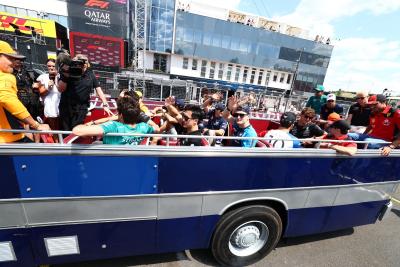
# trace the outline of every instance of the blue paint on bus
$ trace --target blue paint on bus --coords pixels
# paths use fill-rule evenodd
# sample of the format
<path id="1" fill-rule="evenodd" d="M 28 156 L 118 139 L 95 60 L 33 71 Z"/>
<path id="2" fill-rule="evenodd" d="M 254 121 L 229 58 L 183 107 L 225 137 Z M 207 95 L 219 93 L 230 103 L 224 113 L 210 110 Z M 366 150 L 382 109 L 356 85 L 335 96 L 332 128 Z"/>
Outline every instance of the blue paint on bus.
<path id="1" fill-rule="evenodd" d="M 24 198 L 49 197 L 104 196 L 150 194 L 157 193 L 158 159 L 154 157 L 111 157 L 89 156 L 13 156 L 14 166 L 18 177 L 20 189 Z M 24 169 L 20 168 L 23 164 L 27 167 Z"/>
<path id="2" fill-rule="evenodd" d="M 0 156 L 0 199 L 20 198 L 20 192 L 18 184 L 17 176 L 14 167 L 14 160 L 12 156 Z"/>

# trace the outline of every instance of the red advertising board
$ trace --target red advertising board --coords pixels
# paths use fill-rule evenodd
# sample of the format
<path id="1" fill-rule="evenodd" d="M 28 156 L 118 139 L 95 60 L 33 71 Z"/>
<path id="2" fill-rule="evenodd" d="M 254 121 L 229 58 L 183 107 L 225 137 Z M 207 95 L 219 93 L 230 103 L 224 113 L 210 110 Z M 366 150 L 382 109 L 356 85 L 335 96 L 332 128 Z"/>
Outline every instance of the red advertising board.
<path id="1" fill-rule="evenodd" d="M 124 67 L 125 62 L 124 61 L 125 56 L 124 53 L 124 43 L 122 38 L 117 38 L 90 34 L 78 32 L 70 32 L 70 45 L 71 55 L 82 54 L 87 55 L 90 61 L 95 64 L 111 67 Z"/>

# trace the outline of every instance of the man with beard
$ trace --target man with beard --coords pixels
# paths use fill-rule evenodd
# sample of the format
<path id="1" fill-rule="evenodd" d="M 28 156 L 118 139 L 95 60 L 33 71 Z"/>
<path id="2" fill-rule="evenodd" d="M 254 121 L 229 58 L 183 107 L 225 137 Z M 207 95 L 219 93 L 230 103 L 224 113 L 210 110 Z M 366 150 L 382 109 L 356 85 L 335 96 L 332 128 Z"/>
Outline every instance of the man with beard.
<path id="1" fill-rule="evenodd" d="M 294 124 L 291 130 L 290 129 L 290 134 L 300 139 L 307 139 L 311 138 L 320 137 L 324 135 L 325 133 L 319 126 L 313 123 L 313 121 L 315 117 L 315 112 L 312 108 L 308 107 L 307 107 L 302 110 L 299 118 Z M 302 145 L 304 147 L 312 147 L 315 145 L 311 142 L 303 142 Z"/>
<path id="2" fill-rule="evenodd" d="M 372 115 L 370 118 L 370 122 L 364 134 L 351 133 L 347 134 L 354 140 L 359 141 L 369 141 L 368 148 L 377 149 L 383 147 L 382 154 L 387 155 L 392 151 L 390 150 L 397 148 L 400 142 L 400 139 L 398 135 L 398 132 L 400 128 L 400 111 L 392 107 L 386 103 L 386 95 L 381 94 L 371 96 L 368 100 L 368 104 L 371 108 Z M 376 142 L 381 142 L 384 141 L 391 142 L 390 145 L 379 143 L 373 143 Z"/>

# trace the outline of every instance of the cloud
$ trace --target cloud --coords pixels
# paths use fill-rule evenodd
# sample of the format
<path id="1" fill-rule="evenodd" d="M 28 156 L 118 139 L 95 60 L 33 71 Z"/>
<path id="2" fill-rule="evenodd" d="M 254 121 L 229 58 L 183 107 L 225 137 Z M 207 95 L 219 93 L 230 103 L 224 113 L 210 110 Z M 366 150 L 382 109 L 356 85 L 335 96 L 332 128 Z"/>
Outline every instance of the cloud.
<path id="1" fill-rule="evenodd" d="M 221 7 L 229 9 L 237 9 L 241 0 L 194 0 L 190 1 L 185 1 L 189 3 L 192 2 L 197 2 L 206 5 Z"/>
<path id="2" fill-rule="evenodd" d="M 381 92 L 383 88 L 388 88 L 400 92 L 400 87 L 398 82 L 400 77 L 400 42 L 370 37 L 372 38 L 348 38 L 334 43 L 335 46 L 324 84 L 328 89 L 335 90 L 342 89 L 344 90 L 355 91 L 362 89 L 372 92 Z M 339 0 L 331 1 L 309 0 L 301 0 L 294 12 L 286 15 L 274 18 L 274 20 L 283 22 L 306 29 L 310 30 L 310 36 L 321 35 L 335 40 L 335 23 L 359 14 L 370 16 L 372 21 L 379 18 L 378 16 L 394 12 L 400 9 L 400 0 Z"/>
<path id="3" fill-rule="evenodd" d="M 310 33 L 314 35 L 333 36 L 335 35 L 334 28 L 331 23 L 341 18 L 355 15 L 362 12 L 369 12 L 376 16 L 392 12 L 400 8 L 400 1 L 396 0 L 339 0 L 331 1 L 309 0 L 302 0 L 296 8 L 294 12 L 286 15 L 273 18 L 275 20 L 284 22 L 310 30 Z"/>
<path id="4" fill-rule="evenodd" d="M 380 38 L 349 38 L 343 40 L 336 45 L 334 49 L 326 77 L 325 84 L 327 88 L 336 90 L 340 88 L 344 90 L 355 91 L 362 89 L 372 92 L 381 92 L 383 88 L 388 88 L 392 90 L 400 89 L 398 83 L 400 72 L 400 41 L 396 41 L 388 42 L 384 39 Z"/>

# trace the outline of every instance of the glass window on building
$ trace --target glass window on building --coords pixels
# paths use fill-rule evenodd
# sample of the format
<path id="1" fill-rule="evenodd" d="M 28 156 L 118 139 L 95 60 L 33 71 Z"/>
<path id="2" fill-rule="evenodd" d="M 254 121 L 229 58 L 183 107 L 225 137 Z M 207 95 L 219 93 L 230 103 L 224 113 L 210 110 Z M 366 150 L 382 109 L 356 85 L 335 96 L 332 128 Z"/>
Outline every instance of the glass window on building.
<path id="1" fill-rule="evenodd" d="M 224 63 L 219 63 L 218 78 L 219 79 L 223 80 L 221 79 L 223 79 L 224 69 Z"/>
<path id="2" fill-rule="evenodd" d="M 256 84 L 261 85 L 264 72 L 265 71 L 261 70 L 259 72 L 258 79 L 258 83 Z"/>
<path id="3" fill-rule="evenodd" d="M 5 6 L 4 5 L 0 5 L 0 12 L 5 12 Z"/>
<path id="4" fill-rule="evenodd" d="M 232 70 L 233 66 L 232 64 L 228 64 L 227 73 L 226 80 L 230 81 L 231 79 Z"/>
<path id="5" fill-rule="evenodd" d="M 273 82 L 276 82 L 278 77 L 278 73 L 274 72 L 273 77 Z"/>
<path id="6" fill-rule="evenodd" d="M 236 66 L 235 79 L 236 82 L 240 81 L 239 80 L 240 73 L 241 69 L 241 66 Z"/>
<path id="7" fill-rule="evenodd" d="M 192 62 L 192 70 L 197 70 L 198 59 L 197 61 L 197 59 L 193 59 Z"/>
<path id="8" fill-rule="evenodd" d="M 210 66 L 210 70 L 209 77 L 210 79 L 214 79 L 215 72 L 216 62 L 211 62 Z"/>
<path id="9" fill-rule="evenodd" d="M 15 7 L 5 6 L 5 10 L 7 13 L 16 14 L 17 14 L 17 9 Z M 37 14 L 35 10 L 35 14 L 34 17 L 37 17 Z"/>
<path id="10" fill-rule="evenodd" d="M 158 54 L 154 54 L 153 69 L 156 70 L 160 71 L 165 73 L 166 71 L 167 61 L 167 57 L 166 55 Z"/>
<path id="11" fill-rule="evenodd" d="M 229 49 L 230 45 L 230 36 L 224 35 L 222 37 L 222 48 Z"/>
<path id="12" fill-rule="evenodd" d="M 201 77 L 206 77 L 207 63 L 207 61 L 206 60 L 202 60 L 201 71 Z"/>
<path id="13" fill-rule="evenodd" d="M 37 17 L 37 12 L 32 10 L 27 10 L 28 14 L 28 16 L 33 17 Z"/>
<path id="14" fill-rule="evenodd" d="M 286 73 L 282 73 L 280 74 L 280 78 L 279 82 L 282 83 L 284 82 L 285 74 Z"/>
<path id="15" fill-rule="evenodd" d="M 243 73 L 243 75 L 242 82 L 245 83 L 247 82 L 248 71 L 248 67 L 245 67 Z"/>
<path id="16" fill-rule="evenodd" d="M 28 14 L 27 15 L 27 10 L 22 8 L 17 8 L 17 15 L 22 16 L 27 16 Z"/>
<path id="17" fill-rule="evenodd" d="M 265 84 L 267 86 L 269 82 L 271 71 L 267 71 L 266 73 L 266 77 Z"/>
<path id="18" fill-rule="evenodd" d="M 292 74 L 288 74 L 286 83 L 289 84 L 290 84 L 291 80 Z"/>
<path id="19" fill-rule="evenodd" d="M 184 69 L 188 69 L 188 65 L 189 59 L 185 57 L 183 59 L 182 68 Z"/>
<path id="20" fill-rule="evenodd" d="M 256 69 L 252 69 L 251 75 L 250 78 L 250 83 L 253 84 L 255 79 Z"/>
<path id="21" fill-rule="evenodd" d="M 212 37 L 211 33 L 207 32 L 204 32 L 203 35 L 203 44 L 206 45 L 211 45 L 212 41 Z"/>

